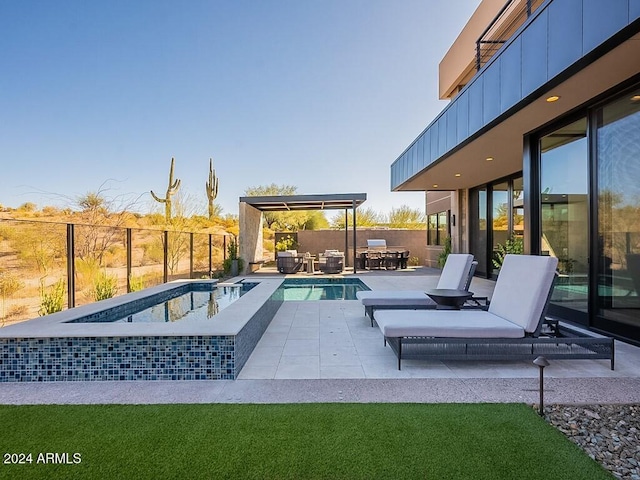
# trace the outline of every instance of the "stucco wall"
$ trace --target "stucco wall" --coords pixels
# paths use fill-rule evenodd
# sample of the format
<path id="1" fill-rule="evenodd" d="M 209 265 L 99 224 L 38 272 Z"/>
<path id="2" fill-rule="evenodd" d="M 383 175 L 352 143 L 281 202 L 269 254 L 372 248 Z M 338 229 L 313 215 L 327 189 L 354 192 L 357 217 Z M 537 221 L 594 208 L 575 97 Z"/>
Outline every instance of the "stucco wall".
<path id="1" fill-rule="evenodd" d="M 239 202 L 239 255 L 244 261 L 244 273 L 250 270 L 250 262 L 258 261 L 263 259 L 263 219 L 262 212 L 244 202 Z"/>
<path id="2" fill-rule="evenodd" d="M 388 247 L 403 247 L 410 251 L 410 257 L 418 257 L 420 265 L 424 265 L 426 257 L 426 230 L 374 229 L 362 229 L 358 228 L 356 238 L 357 248 L 366 248 L 368 239 L 385 239 Z M 316 230 L 312 231 L 298 231 L 299 252 L 309 252 L 315 255 L 327 249 L 337 249 L 341 251 L 345 250 L 345 230 Z M 348 237 L 348 265 L 352 267 L 353 230 L 349 228 Z"/>

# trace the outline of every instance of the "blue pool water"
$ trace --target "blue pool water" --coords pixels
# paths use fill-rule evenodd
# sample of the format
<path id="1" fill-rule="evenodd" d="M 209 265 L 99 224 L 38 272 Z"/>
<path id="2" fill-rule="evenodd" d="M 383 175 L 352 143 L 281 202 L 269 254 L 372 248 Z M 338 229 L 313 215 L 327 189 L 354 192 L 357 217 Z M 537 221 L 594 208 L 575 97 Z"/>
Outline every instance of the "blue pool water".
<path id="1" fill-rule="evenodd" d="M 306 301 L 329 300 L 355 300 L 357 291 L 371 290 L 360 279 L 354 278 L 307 278 L 295 279 L 291 278 L 285 280 L 279 288 L 273 293 L 272 298 L 276 300 L 289 301 Z"/>
<path id="2" fill-rule="evenodd" d="M 257 284 L 248 282 L 230 286 L 217 286 L 213 284 L 198 284 L 186 285 L 167 292 L 151 296 L 142 300 L 122 305 L 91 315 L 70 321 L 69 323 L 95 323 L 99 322 L 120 323 L 127 323 L 174 322 L 192 319 L 209 319 L 238 299 Z"/>

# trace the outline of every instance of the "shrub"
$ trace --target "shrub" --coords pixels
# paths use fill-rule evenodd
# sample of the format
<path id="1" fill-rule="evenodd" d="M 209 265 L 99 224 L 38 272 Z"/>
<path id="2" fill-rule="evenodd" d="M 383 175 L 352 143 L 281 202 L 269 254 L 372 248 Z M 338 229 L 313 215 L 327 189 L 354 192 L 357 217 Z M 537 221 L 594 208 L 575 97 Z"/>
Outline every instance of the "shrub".
<path id="1" fill-rule="evenodd" d="M 505 255 L 510 254 L 522 254 L 524 251 L 524 245 L 523 238 L 511 236 L 509 239 L 507 239 L 504 245 L 498 244 L 494 253 L 494 257 L 492 260 L 494 267 L 498 269 L 501 268 Z"/>
<path id="2" fill-rule="evenodd" d="M 108 275 L 106 272 L 101 272 L 94 281 L 94 285 L 93 292 L 95 301 L 98 301 L 114 297 L 117 292 L 117 277 Z"/>
<path id="3" fill-rule="evenodd" d="M 452 249 L 451 241 L 451 237 L 447 237 L 445 240 L 444 250 L 440 253 L 437 260 L 439 268 L 443 268 L 446 262 L 448 255 L 451 253 Z"/>
<path id="4" fill-rule="evenodd" d="M 65 284 L 64 279 L 61 279 L 52 285 L 47 289 L 44 284 L 44 280 L 41 280 L 41 286 L 40 290 L 41 298 L 40 308 L 38 312 L 40 316 L 43 316 L 57 312 L 62 311 L 65 291 Z"/>
<path id="5" fill-rule="evenodd" d="M 131 275 L 129 281 L 129 285 L 131 293 L 132 292 L 143 290 L 146 286 L 145 275 Z"/>

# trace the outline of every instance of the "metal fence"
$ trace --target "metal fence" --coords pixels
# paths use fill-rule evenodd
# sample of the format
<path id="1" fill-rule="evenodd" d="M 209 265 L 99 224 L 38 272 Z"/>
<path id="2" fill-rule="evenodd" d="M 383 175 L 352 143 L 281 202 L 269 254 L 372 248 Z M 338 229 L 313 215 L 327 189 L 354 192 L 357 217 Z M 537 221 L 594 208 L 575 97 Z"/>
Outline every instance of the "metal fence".
<path id="1" fill-rule="evenodd" d="M 0 222 L 0 326 L 24 320 L 65 308 L 73 307 L 178 279 L 211 277 L 221 274 L 226 253 L 227 239 L 225 235 L 188 232 L 23 220 L 2 220 Z"/>

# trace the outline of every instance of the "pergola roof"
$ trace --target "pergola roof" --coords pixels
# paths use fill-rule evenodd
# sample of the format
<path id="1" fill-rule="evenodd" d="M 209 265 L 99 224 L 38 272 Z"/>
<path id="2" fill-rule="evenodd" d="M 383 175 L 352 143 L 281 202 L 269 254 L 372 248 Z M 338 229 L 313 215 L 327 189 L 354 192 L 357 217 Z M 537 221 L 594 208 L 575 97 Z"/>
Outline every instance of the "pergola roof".
<path id="1" fill-rule="evenodd" d="M 346 209 L 360 206 L 366 199 L 366 193 L 351 193 L 347 194 L 329 194 L 307 195 L 265 196 L 252 196 L 240 197 L 240 202 L 244 202 L 261 211 L 285 211 L 308 210 L 317 210 Z"/>

